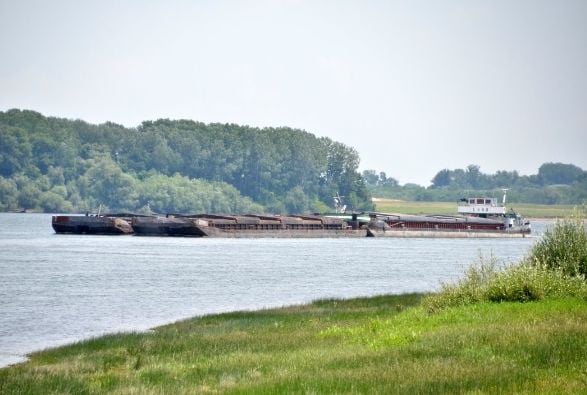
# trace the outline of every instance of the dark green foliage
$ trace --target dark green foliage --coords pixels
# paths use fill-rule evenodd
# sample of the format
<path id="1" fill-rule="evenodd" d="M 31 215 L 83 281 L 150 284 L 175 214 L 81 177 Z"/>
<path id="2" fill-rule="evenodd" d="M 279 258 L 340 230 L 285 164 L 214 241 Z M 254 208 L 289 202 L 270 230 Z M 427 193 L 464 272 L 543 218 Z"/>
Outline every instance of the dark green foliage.
<path id="1" fill-rule="evenodd" d="M 581 204 L 587 201 L 587 172 L 572 164 L 552 163 L 544 163 L 538 170 L 538 175 L 520 176 L 517 171 L 509 171 L 501 170 L 492 175 L 481 172 L 479 165 L 469 165 L 466 169 L 440 170 L 433 178 L 429 187 L 412 184 L 398 185 L 381 183 L 375 170 L 365 170 L 363 175 L 372 194 L 377 197 L 417 201 L 455 201 L 463 197 L 464 193 L 482 196 L 489 196 L 502 197 L 502 188 L 509 188 L 508 201 L 518 203 L 555 204 Z"/>
<path id="2" fill-rule="evenodd" d="M 580 217 L 558 220 L 552 229 L 548 229 L 542 239 L 534 246 L 528 259 L 530 263 L 536 266 L 542 266 L 551 270 L 559 270 L 563 273 L 569 276 L 576 276 L 587 277 L 587 236 L 584 219 Z"/>
<path id="3" fill-rule="evenodd" d="M 139 127 L 131 129 L 111 123 L 92 125 L 82 121 L 47 117 L 32 111 L 9 110 L 0 114 L 0 210 L 30 209 L 48 211 L 96 211 L 100 205 L 111 210 L 137 210 L 148 205 L 157 212 L 258 212 L 263 210 L 278 212 L 309 212 L 332 205 L 332 197 L 338 194 L 346 196 L 346 204 L 353 209 L 372 209 L 370 195 L 358 171 L 359 155 L 354 149 L 326 138 L 319 138 L 307 132 L 286 128 L 254 128 L 230 124 L 206 124 L 185 120 L 163 120 L 143 122 Z"/>
<path id="4" fill-rule="evenodd" d="M 580 168 L 572 164 L 554 163 L 545 163 L 538 169 L 538 179 L 543 185 L 566 184 L 568 185 L 573 183 L 586 173 Z"/>

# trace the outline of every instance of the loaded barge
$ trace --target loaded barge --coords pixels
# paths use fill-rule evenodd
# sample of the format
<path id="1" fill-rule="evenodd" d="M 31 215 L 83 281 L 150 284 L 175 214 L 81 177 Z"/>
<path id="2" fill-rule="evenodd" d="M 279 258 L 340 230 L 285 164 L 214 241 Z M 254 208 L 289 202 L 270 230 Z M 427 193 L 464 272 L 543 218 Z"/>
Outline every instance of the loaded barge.
<path id="1" fill-rule="evenodd" d="M 531 233 L 529 223 L 513 225 L 509 227 L 509 218 L 502 221 L 496 219 L 480 218 L 461 216 L 451 216 L 429 215 L 425 216 L 392 214 L 375 214 L 374 219 L 368 228 L 369 236 L 374 237 L 408 237 L 461 238 L 508 238 L 525 237 Z"/>
<path id="2" fill-rule="evenodd" d="M 463 199 L 459 202 L 457 210 L 460 215 L 428 215 L 424 216 L 397 214 L 371 213 L 371 221 L 368 228 L 369 236 L 378 237 L 436 237 L 459 238 L 475 237 L 479 238 L 502 237 L 525 237 L 531 233 L 531 227 L 530 222 L 511 209 L 507 212 L 505 205 L 506 196 L 505 193 L 501 204 L 494 198 L 469 198 Z"/>
<path id="3" fill-rule="evenodd" d="M 52 227 L 56 233 L 65 234 L 84 234 L 107 235 L 116 235 L 133 234 L 134 232 L 130 223 L 133 217 L 138 216 L 135 214 L 123 213 L 118 214 L 74 215 L 58 215 L 52 217 Z"/>
<path id="4" fill-rule="evenodd" d="M 330 214 L 306 216 L 302 215 L 222 215 L 204 214 L 192 215 L 170 214 L 163 216 L 148 216 L 132 214 L 113 214 L 74 216 L 54 216 L 52 222 L 55 233 L 96 234 L 127 234 L 165 236 L 240 238 L 326 238 L 361 237 L 413 237 L 456 238 L 525 237 L 531 233 L 530 223 L 512 210 L 506 212 L 504 195 L 503 204 L 498 203 L 496 198 L 476 198 L 462 199 L 458 206 L 458 215 L 413 215 L 382 213 L 350 213 L 338 212 Z"/>
<path id="5" fill-rule="evenodd" d="M 241 238 L 330 238 L 353 237 L 368 237 L 367 228 L 355 226 L 341 218 L 331 218 L 323 216 L 290 216 L 268 215 L 218 215 L 202 214 L 200 215 L 168 215 L 164 217 L 137 217 L 132 219 L 132 226 L 136 235 L 152 235 L 206 237 Z"/>

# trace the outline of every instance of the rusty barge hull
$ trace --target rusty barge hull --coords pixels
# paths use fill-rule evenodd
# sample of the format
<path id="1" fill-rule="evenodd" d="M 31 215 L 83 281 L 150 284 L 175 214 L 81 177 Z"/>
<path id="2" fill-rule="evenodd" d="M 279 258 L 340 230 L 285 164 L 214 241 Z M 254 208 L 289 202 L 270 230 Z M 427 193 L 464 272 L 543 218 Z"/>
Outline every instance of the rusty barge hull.
<path id="1" fill-rule="evenodd" d="M 469 230 L 462 230 L 458 229 L 450 230 L 446 229 L 440 230 L 431 228 L 427 229 L 423 228 L 421 229 L 399 230 L 398 229 L 388 230 L 367 229 L 368 237 L 385 237 L 408 238 L 522 238 L 529 237 L 529 233 L 525 232 L 510 232 L 503 230 L 499 231 Z"/>
<path id="2" fill-rule="evenodd" d="M 194 225 L 192 220 L 187 218 L 165 217 L 152 217 L 142 218 L 138 217 L 133 219 L 131 223 L 136 235 L 143 236 L 171 236 L 200 237 L 204 236 L 200 229 Z"/>
<path id="3" fill-rule="evenodd" d="M 528 236 L 531 232 L 530 222 L 520 221 L 510 224 L 509 218 L 488 218 L 472 216 L 428 215 L 382 214 L 373 214 L 369 227 L 370 236 L 377 237 L 416 237 L 449 238 L 516 238 Z"/>
<path id="4" fill-rule="evenodd" d="M 175 215 L 163 217 L 141 218 L 133 218 L 132 225 L 136 235 L 230 238 L 334 238 L 367 237 L 367 228 L 354 228 L 341 219 L 318 216 L 271 216 L 249 215 L 238 216 L 201 214 L 190 216 Z"/>
<path id="5" fill-rule="evenodd" d="M 340 230 L 336 231 L 330 230 L 326 231 L 310 230 L 298 230 L 286 229 L 277 231 L 273 230 L 221 230 L 213 228 L 202 230 L 206 233 L 202 237 L 238 238 L 340 238 L 363 237 L 368 237 L 367 229 L 347 230 Z"/>
<path id="6" fill-rule="evenodd" d="M 95 216 L 52 216 L 52 226 L 55 232 L 59 234 L 82 234 L 105 235 L 118 235 L 133 234 L 134 232 L 130 223 L 130 219 L 126 217 L 109 216 L 105 215 Z"/>
<path id="7" fill-rule="evenodd" d="M 310 216 L 296 215 L 222 215 L 204 214 L 192 215 L 170 214 L 163 216 L 147 216 L 132 214 L 113 214 L 77 216 L 54 216 L 51 222 L 56 233 L 117 235 L 122 234 L 135 234 L 141 236 L 207 237 L 220 238 L 330 238 L 375 237 L 450 238 L 516 238 L 529 236 L 531 229 L 528 223 L 517 226 L 506 226 L 507 222 L 491 218 L 456 216 L 419 216 L 411 215 L 371 213 L 368 220 L 355 214 L 351 215 L 314 215 Z"/>

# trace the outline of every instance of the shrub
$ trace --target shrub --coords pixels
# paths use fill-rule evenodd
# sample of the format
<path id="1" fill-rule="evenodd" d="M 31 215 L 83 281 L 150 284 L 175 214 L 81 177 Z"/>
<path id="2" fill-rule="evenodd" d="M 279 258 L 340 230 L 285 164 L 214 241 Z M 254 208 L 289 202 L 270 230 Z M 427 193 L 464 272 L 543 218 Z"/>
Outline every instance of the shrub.
<path id="1" fill-rule="evenodd" d="M 565 274 L 571 276 L 578 276 L 584 278 L 587 276 L 587 235 L 584 224 L 584 219 L 580 216 L 576 216 L 556 222 L 553 228 L 546 231 L 543 237 L 533 248 L 527 260 L 534 266 L 542 266 L 552 270 L 560 270 Z"/>
<path id="2" fill-rule="evenodd" d="M 481 301 L 484 297 L 484 291 L 487 286 L 499 273 L 496 259 L 492 255 L 488 260 L 480 255 L 479 261 L 467 269 L 464 278 L 453 284 L 449 283 L 442 284 L 440 291 L 424 299 L 422 303 L 428 311 L 433 312 L 442 309 L 446 307 L 467 305 Z"/>
<path id="3" fill-rule="evenodd" d="M 587 237 L 583 218 L 576 216 L 558 222 L 544 234 L 543 238 L 535 244 L 527 258 L 517 264 L 502 270 L 498 268 L 494 257 L 487 260 L 481 257 L 479 262 L 468 269 L 463 279 L 454 284 L 443 284 L 440 292 L 423 300 L 423 306 L 431 313 L 447 307 L 461 306 L 482 301 L 498 302 L 507 301 L 526 302 L 538 300 L 548 297 L 582 297 L 587 299 Z"/>
<path id="4" fill-rule="evenodd" d="M 575 277 L 571 277 L 559 270 L 552 270 L 543 266 L 530 265 L 526 263 L 523 263 L 506 269 L 497 275 L 487 286 L 483 291 L 484 299 L 494 302 L 510 301 L 519 302 L 528 302 L 542 299 L 548 297 L 564 297 L 568 296 L 575 297 L 579 296 L 583 297 L 587 296 L 587 285 L 581 278 Z"/>
<path id="5" fill-rule="evenodd" d="M 580 297 L 587 300 L 587 283 L 580 277 L 568 275 L 559 269 L 555 270 L 542 266 L 532 265 L 524 262 L 499 271 L 495 265 L 489 265 L 485 262 L 470 267 L 464 279 L 455 284 L 443 285 L 440 292 L 429 296 L 423 300 L 422 304 L 427 311 L 433 313 L 449 307 L 456 307 L 481 302 L 528 302 L 540 300 L 549 297 Z"/>

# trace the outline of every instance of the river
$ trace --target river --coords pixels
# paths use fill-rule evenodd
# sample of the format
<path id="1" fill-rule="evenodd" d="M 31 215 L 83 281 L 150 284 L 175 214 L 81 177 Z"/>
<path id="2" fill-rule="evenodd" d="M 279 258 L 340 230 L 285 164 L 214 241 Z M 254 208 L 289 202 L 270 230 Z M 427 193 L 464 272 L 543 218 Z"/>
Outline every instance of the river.
<path id="1" fill-rule="evenodd" d="M 211 239 L 119 236 L 57 235 L 52 231 L 50 214 L 17 214 L 1 213 L 0 218 L 0 367 L 24 360 L 27 353 L 113 332 L 145 330 L 154 326 L 194 316 L 236 310 L 246 310 L 303 303 L 320 298 L 345 298 L 389 293 L 426 292 L 437 290 L 441 283 L 458 279 L 469 265 L 482 256 L 493 256 L 506 266 L 525 255 L 538 237 L 514 239 L 420 239 L 416 238 L 306 239 Z M 548 222 L 533 221 L 534 236 L 540 235 Z"/>

